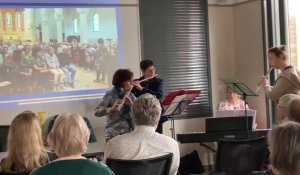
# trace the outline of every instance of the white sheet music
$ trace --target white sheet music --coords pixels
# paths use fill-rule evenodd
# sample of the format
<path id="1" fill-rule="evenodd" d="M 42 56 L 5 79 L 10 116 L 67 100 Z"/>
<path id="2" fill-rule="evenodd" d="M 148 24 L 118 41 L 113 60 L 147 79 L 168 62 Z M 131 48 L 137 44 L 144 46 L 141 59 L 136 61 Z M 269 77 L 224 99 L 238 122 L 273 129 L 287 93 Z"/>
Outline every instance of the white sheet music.
<path id="1" fill-rule="evenodd" d="M 172 103 L 164 110 L 166 110 L 163 115 L 164 116 L 168 116 L 174 114 L 175 110 L 178 109 L 178 106 L 180 102 L 186 99 L 189 99 L 186 97 L 189 97 L 189 94 L 182 94 L 184 95 L 177 96 L 173 99 Z"/>
<path id="2" fill-rule="evenodd" d="M 216 117 L 232 117 L 245 116 L 245 110 L 231 110 L 223 111 L 217 110 L 215 116 Z M 253 130 L 256 129 L 256 110 L 252 110 L 251 109 L 247 110 L 247 116 L 253 116 L 253 120 L 252 127 Z"/>

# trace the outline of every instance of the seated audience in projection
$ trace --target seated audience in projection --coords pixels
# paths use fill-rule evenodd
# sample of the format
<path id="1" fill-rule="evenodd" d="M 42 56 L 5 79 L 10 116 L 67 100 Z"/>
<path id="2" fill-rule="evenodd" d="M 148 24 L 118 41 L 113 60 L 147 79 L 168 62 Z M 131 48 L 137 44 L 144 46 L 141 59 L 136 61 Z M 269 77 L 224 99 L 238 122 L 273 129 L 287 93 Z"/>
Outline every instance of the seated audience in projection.
<path id="1" fill-rule="evenodd" d="M 131 113 L 132 106 L 135 99 L 135 96 L 131 92 L 132 87 L 131 82 L 133 79 L 133 74 L 130 70 L 126 69 L 120 69 L 115 72 L 112 80 L 113 88 L 105 94 L 101 103 L 97 106 L 95 114 L 98 117 L 107 116 L 105 128 L 106 129 L 105 134 L 106 142 L 115 136 L 124 134 L 130 132 L 134 130 L 134 124 L 132 120 Z"/>
<path id="2" fill-rule="evenodd" d="M 3 64 L 4 60 L 2 53 L 2 48 L 0 51 L 0 68 Z"/>
<path id="3" fill-rule="evenodd" d="M 32 65 L 33 70 L 34 82 L 34 90 L 40 92 L 40 91 L 44 91 L 46 90 L 45 88 L 49 86 L 49 82 L 50 80 L 51 74 L 47 67 L 46 62 L 42 54 L 42 49 L 39 47 L 35 47 L 32 49 L 33 63 L 33 67 Z"/>
<path id="4" fill-rule="evenodd" d="M 107 158 L 123 159 L 128 160 L 135 160 L 152 158 L 161 156 L 169 153 L 173 153 L 172 163 L 170 168 L 169 175 L 176 175 L 179 165 L 180 158 L 179 149 L 178 143 L 173 139 L 167 136 L 154 132 L 157 126 L 160 118 L 161 112 L 161 108 L 159 100 L 154 96 L 150 94 L 144 94 L 137 98 L 134 103 L 133 108 L 133 119 L 136 126 L 135 130 L 133 132 L 122 135 L 115 137 L 108 142 L 104 154 L 104 162 L 106 162 Z"/>
<path id="5" fill-rule="evenodd" d="M 59 89 L 64 89 L 64 84 L 63 86 L 65 76 L 63 71 L 60 69 L 60 65 L 57 57 L 54 51 L 54 49 L 53 47 L 49 47 L 48 49 L 48 53 L 46 55 L 46 60 L 47 66 L 49 70 L 53 76 L 54 78 L 53 91 L 55 91 Z"/>
<path id="6" fill-rule="evenodd" d="M 228 86 L 226 90 L 227 91 L 227 95 L 226 99 L 220 102 L 218 110 L 224 111 L 229 110 L 244 110 L 245 108 L 245 104 L 243 100 L 241 100 L 239 95 L 231 89 Z M 248 105 L 246 105 L 246 109 L 249 109 Z"/>
<path id="7" fill-rule="evenodd" d="M 3 172 L 28 173 L 34 169 L 38 168 L 50 162 L 55 156 L 53 153 L 47 152 L 43 145 L 42 138 L 41 129 L 40 125 L 39 120 L 36 114 L 31 111 L 24 111 L 15 117 L 12 122 L 9 129 L 7 149 L 7 157 L 2 160 L 0 164 L 0 171 Z"/>
<path id="8" fill-rule="evenodd" d="M 66 113 L 57 117 L 55 121 L 52 129 L 48 136 L 48 142 L 50 146 L 54 151 L 59 158 L 44 166 L 33 171 L 30 175 L 113 175 L 112 171 L 106 166 L 102 164 L 85 158 L 81 155 L 86 152 L 89 138 L 90 132 L 85 122 L 81 116 L 77 114 Z"/>
<path id="9" fill-rule="evenodd" d="M 300 173 L 300 133 L 300 124 L 295 122 L 288 122 L 283 124 L 275 126 L 271 131 L 268 138 L 269 140 L 270 158 L 272 170 L 275 175 L 299 175 Z"/>
<path id="10" fill-rule="evenodd" d="M 20 50 L 14 50 L 13 53 L 12 58 L 13 64 L 11 70 L 13 80 L 14 88 L 15 92 L 18 93 L 21 91 L 30 92 L 28 93 L 32 92 L 32 62 L 29 60 L 25 60 L 24 53 L 24 51 L 19 49 Z"/>
<path id="11" fill-rule="evenodd" d="M 32 63 L 33 62 L 33 58 L 30 47 L 29 45 L 25 45 L 23 49 L 24 53 L 24 57 L 23 55 L 25 61 Z"/>
<path id="12" fill-rule="evenodd" d="M 297 113 L 297 108 L 296 108 L 293 106 L 291 110 L 293 111 L 289 111 L 290 106 L 291 102 L 297 99 L 300 99 L 300 96 L 299 96 L 295 94 L 287 94 L 282 96 L 279 99 L 276 110 L 276 122 L 279 124 L 283 123 L 290 120 L 289 117 L 290 115 L 294 115 L 293 116 Z"/>
<path id="13" fill-rule="evenodd" d="M 71 51 L 71 49 L 67 47 L 69 46 L 63 45 L 62 48 L 62 52 L 58 53 L 58 59 L 60 64 L 60 68 L 64 71 L 66 78 L 66 84 L 74 88 L 75 81 L 76 67 L 72 64 Z"/>
<path id="14" fill-rule="evenodd" d="M 0 83 L 7 82 L 5 86 L 0 85 L 0 96 L 6 95 L 25 94 L 41 92 L 84 90 L 109 88 L 113 73 L 123 64 L 124 56 L 119 57 L 118 33 L 123 29 L 118 27 L 117 7 L 95 8 L 81 8 L 26 8 L 21 11 L 17 8 L 10 8 L 8 13 L 12 14 L 17 13 L 22 16 L 21 29 L 16 31 L 15 34 L 4 30 L 0 34 L 0 38 L 4 38 L 12 35 L 11 39 L 5 39 L 0 42 Z M 34 30 L 30 27 L 25 26 L 34 26 L 41 23 L 41 19 L 44 21 L 43 26 Z M 56 20 L 58 16 L 64 20 L 64 24 L 60 27 Z M 76 12 L 80 10 L 86 15 L 86 20 L 82 19 L 79 13 Z M 43 84 L 39 85 L 38 78 L 45 78 Z M 45 72 L 43 59 L 46 62 L 48 73 Z M 35 48 L 40 48 L 41 52 L 36 53 Z M 90 23 L 86 23 L 87 19 L 94 19 Z M 81 25 L 85 22 L 86 25 L 82 29 Z M 30 76 L 30 68 L 34 75 Z M 3 28 L 5 25 L 5 21 L 3 21 Z M 4 13 L 0 11 L 0 16 Z M 17 34 L 18 39 L 14 38 Z"/>

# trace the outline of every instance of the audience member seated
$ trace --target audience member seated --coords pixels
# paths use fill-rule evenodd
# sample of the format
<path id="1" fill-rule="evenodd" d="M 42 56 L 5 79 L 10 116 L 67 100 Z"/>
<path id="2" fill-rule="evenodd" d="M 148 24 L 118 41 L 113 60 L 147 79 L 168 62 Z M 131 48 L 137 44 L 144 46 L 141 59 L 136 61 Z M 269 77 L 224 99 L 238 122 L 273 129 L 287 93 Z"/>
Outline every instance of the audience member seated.
<path id="1" fill-rule="evenodd" d="M 297 96 L 297 98 L 291 101 L 289 105 L 288 118 L 290 121 L 294 121 L 300 123 L 300 96 Z"/>
<path id="2" fill-rule="evenodd" d="M 70 87 L 74 88 L 75 78 L 76 71 L 76 67 L 72 64 L 71 63 L 72 59 L 71 56 L 71 49 L 69 48 L 65 45 L 63 45 L 62 50 L 62 52 L 57 55 L 60 64 L 60 68 L 64 71 L 66 78 L 67 83 Z"/>
<path id="3" fill-rule="evenodd" d="M 7 151 L 7 157 L 2 160 L 0 164 L 0 171 L 3 172 L 28 173 L 34 169 L 42 166 L 48 163 L 53 155 L 47 152 L 43 145 L 42 140 L 40 124 L 38 118 L 36 114 L 30 111 L 25 111 L 15 117 L 12 122 L 9 129 Z"/>
<path id="4" fill-rule="evenodd" d="M 231 89 L 228 86 L 227 89 L 227 98 L 224 100 L 220 102 L 218 110 L 224 111 L 231 110 L 243 110 L 245 109 L 245 105 L 244 101 L 240 99 L 240 96 Z M 248 105 L 246 105 L 246 109 L 249 109 Z"/>
<path id="5" fill-rule="evenodd" d="M 50 73 L 47 67 L 45 59 L 44 59 L 42 54 L 42 50 L 40 47 L 36 47 L 32 49 L 33 63 L 33 75 L 35 80 L 34 85 L 36 91 L 40 91 L 43 90 L 44 87 L 47 86 L 48 81 Z"/>
<path id="6" fill-rule="evenodd" d="M 299 175 L 300 173 L 300 133 L 300 124 L 295 122 L 288 122 L 274 127 L 269 134 L 270 153 L 270 159 L 272 167 L 272 171 L 277 175 Z"/>
<path id="7" fill-rule="evenodd" d="M 54 151 L 59 158 L 48 164 L 32 172 L 32 175 L 113 175 L 112 171 L 106 166 L 88 159 L 87 159 L 81 155 L 86 152 L 87 148 L 88 141 L 90 133 L 88 128 L 85 122 L 81 116 L 76 114 L 66 113 L 58 116 L 51 131 L 48 136 L 48 141 L 50 146 Z"/>
<path id="8" fill-rule="evenodd" d="M 277 105 L 276 116 L 276 122 L 280 124 L 281 123 L 283 123 L 289 120 L 289 106 L 293 100 L 298 99 L 300 99 L 300 96 L 299 96 L 295 94 L 287 94 L 280 97 L 280 98 Z M 294 110 L 298 110 L 293 108 L 293 112 L 292 111 L 293 115 L 295 111 Z M 300 113 L 300 107 L 299 109 L 299 115 Z"/>
<path id="9" fill-rule="evenodd" d="M 148 94 L 144 94 L 137 98 L 133 106 L 133 119 L 136 125 L 136 127 L 133 132 L 118 136 L 112 139 L 107 143 L 106 148 L 104 155 L 104 163 L 108 157 L 109 158 L 131 160 L 147 159 L 164 155 L 169 153 L 173 153 L 172 163 L 170 170 L 170 175 L 176 175 L 179 165 L 179 159 L 180 159 L 178 143 L 173 139 L 169 137 L 155 132 L 156 127 L 160 118 L 161 110 L 160 102 L 155 96 Z"/>
<path id="10" fill-rule="evenodd" d="M 58 67 L 60 67 L 58 59 L 54 52 L 54 48 L 53 47 L 49 47 L 48 50 L 48 54 L 46 54 L 46 63 L 49 70 L 54 77 L 54 85 L 53 90 L 55 91 L 59 89 L 59 88 L 64 89 L 63 82 L 65 76 L 63 71 Z"/>
<path id="11" fill-rule="evenodd" d="M 15 93 L 20 93 L 18 92 L 24 91 L 28 93 L 31 93 L 32 91 L 32 80 L 31 82 L 32 74 L 32 64 L 31 62 L 24 59 L 24 51 L 20 50 L 14 50 L 12 59 L 13 61 L 13 66 L 11 70 L 12 70 L 13 82 L 12 82 L 14 87 Z"/>

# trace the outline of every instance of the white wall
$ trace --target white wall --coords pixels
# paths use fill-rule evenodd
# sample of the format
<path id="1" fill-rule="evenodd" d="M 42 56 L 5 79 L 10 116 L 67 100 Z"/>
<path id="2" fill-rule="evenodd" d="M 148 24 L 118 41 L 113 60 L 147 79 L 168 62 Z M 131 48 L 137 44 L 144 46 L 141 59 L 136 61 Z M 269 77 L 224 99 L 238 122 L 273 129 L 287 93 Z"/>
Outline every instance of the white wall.
<path id="1" fill-rule="evenodd" d="M 236 64 L 236 68 L 237 78 L 242 81 L 246 83 L 254 91 L 260 78 L 264 73 L 264 65 L 263 44 L 263 40 L 261 14 L 261 1 L 255 1 L 253 2 L 239 5 L 234 8 L 234 20 L 235 36 Z M 265 97 L 264 93 L 260 93 L 258 97 L 249 97 L 249 103 L 250 107 L 257 110 L 257 122 L 259 128 L 267 128 L 266 108 L 266 104 Z"/>
<path id="2" fill-rule="evenodd" d="M 227 6 L 223 6 L 209 5 L 208 13 L 209 15 L 209 36 L 210 48 L 211 70 L 212 87 L 213 109 L 216 110 L 219 101 L 225 98 L 226 94 L 225 87 L 219 80 L 220 78 L 237 79 L 244 82 L 249 85 L 251 89 L 255 90 L 256 84 L 259 78 L 263 73 L 263 52 L 262 29 L 261 6 L 260 1 L 249 2 Z M 177 120 L 175 123 L 176 133 L 195 132 L 205 131 L 205 118 L 196 118 L 198 119 Z M 213 154 L 198 144 L 180 144 L 181 155 L 185 155 L 195 149 L 198 150 L 199 155 L 204 165 L 213 164 Z M 264 94 L 262 94 L 258 97 L 249 98 L 249 105 L 258 111 L 258 124 L 260 128 L 266 128 L 266 107 Z M 170 127 L 170 121 L 164 125 L 164 133 L 171 136 Z M 211 146 L 216 146 L 213 142 Z"/>
<path id="3" fill-rule="evenodd" d="M 218 102 L 226 97 L 226 89 L 220 79 L 236 79 L 236 67 L 235 52 L 236 52 L 234 36 L 235 35 L 233 7 L 229 7 L 223 6 L 225 7 L 209 7 L 209 28 L 210 48 L 211 70 L 212 88 L 213 106 L 214 112 L 217 108 Z"/>

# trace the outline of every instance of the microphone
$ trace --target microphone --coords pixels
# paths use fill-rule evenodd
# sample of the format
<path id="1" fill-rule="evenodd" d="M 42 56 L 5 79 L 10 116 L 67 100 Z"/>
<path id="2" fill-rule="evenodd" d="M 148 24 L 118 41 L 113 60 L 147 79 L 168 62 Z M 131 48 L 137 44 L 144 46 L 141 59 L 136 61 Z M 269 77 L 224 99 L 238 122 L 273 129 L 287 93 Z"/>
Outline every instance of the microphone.
<path id="1" fill-rule="evenodd" d="M 265 77 L 268 77 L 269 74 L 273 69 L 271 66 L 265 75 Z M 256 89 L 255 93 L 258 94 L 259 91 L 261 86 L 260 87 L 260 83 L 258 83 Z"/>

